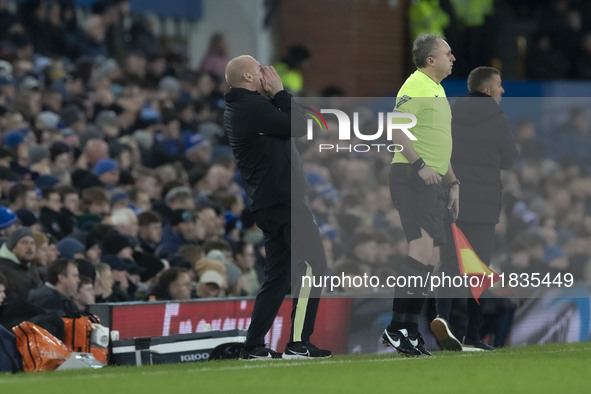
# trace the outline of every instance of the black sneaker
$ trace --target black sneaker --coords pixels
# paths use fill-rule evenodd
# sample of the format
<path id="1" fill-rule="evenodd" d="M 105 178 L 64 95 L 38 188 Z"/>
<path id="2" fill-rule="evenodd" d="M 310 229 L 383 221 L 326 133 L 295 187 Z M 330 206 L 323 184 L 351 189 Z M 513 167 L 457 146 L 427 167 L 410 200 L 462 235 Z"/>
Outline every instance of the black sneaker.
<path id="1" fill-rule="evenodd" d="M 454 336 L 449 327 L 445 319 L 438 317 L 431 322 L 430 326 L 431 330 L 436 338 L 442 350 L 453 351 L 462 351 L 462 345 L 458 339 Z"/>
<path id="2" fill-rule="evenodd" d="M 415 332 L 410 332 L 408 333 L 408 337 L 410 344 L 414 346 L 421 354 L 422 355 L 429 356 L 433 356 L 424 346 L 425 342 L 421 334 L 417 331 Z"/>
<path id="3" fill-rule="evenodd" d="M 248 350 L 245 348 L 242 349 L 240 353 L 240 359 L 245 360 L 262 360 L 281 359 L 281 353 L 276 352 L 271 349 L 264 346 L 263 344 L 259 346 L 255 347 Z"/>
<path id="4" fill-rule="evenodd" d="M 332 357 L 332 351 L 320 349 L 311 343 L 307 342 L 291 342 L 286 345 L 286 349 L 282 356 L 283 359 L 317 359 L 328 358 Z"/>
<path id="5" fill-rule="evenodd" d="M 387 346 L 391 346 L 395 348 L 398 352 L 403 354 L 407 356 L 421 356 L 422 354 L 419 350 L 412 345 L 410 341 L 406 330 L 398 330 L 391 332 L 386 328 L 382 335 L 382 342 Z"/>
<path id="6" fill-rule="evenodd" d="M 463 339 L 463 350 L 466 351 L 490 351 L 495 350 L 495 348 L 485 343 L 480 339 L 475 340 L 465 337 Z"/>

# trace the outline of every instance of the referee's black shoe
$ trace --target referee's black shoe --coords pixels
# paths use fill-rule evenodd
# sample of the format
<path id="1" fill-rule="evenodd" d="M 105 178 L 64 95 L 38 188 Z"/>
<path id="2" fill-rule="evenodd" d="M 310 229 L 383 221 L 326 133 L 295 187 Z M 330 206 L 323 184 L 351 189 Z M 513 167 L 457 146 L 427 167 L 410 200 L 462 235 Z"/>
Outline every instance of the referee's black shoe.
<path id="1" fill-rule="evenodd" d="M 328 358 L 332 357 L 332 351 L 320 349 L 313 344 L 309 342 L 291 342 L 286 345 L 285 351 L 282 356 L 283 359 L 317 359 Z"/>
<path id="2" fill-rule="evenodd" d="M 264 346 L 264 345 L 260 345 L 253 348 L 248 348 L 244 347 L 240 353 L 240 360 L 262 360 L 281 359 L 281 353 L 276 352 L 271 349 Z"/>
<path id="3" fill-rule="evenodd" d="M 463 350 L 466 351 L 490 351 L 495 350 L 495 348 L 485 343 L 480 339 L 477 339 L 465 337 L 463 339 Z"/>
<path id="4" fill-rule="evenodd" d="M 433 354 L 428 351 L 424 346 L 425 342 L 421 334 L 417 331 L 413 332 L 409 332 L 408 335 L 409 341 L 421 354 L 421 355 L 434 357 L 433 356 Z"/>
<path id="5" fill-rule="evenodd" d="M 420 356 L 424 354 L 411 343 L 407 330 L 400 330 L 390 331 L 386 328 L 382 335 L 382 342 L 387 346 L 391 346 L 395 348 L 398 352 L 407 356 Z"/>

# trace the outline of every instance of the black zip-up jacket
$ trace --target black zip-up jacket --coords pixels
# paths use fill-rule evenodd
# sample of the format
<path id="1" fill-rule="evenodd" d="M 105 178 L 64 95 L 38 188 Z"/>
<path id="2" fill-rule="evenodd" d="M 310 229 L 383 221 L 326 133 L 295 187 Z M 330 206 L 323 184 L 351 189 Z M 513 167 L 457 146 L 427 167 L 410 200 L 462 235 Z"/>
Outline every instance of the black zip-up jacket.
<path id="1" fill-rule="evenodd" d="M 517 157 L 517 150 L 503 112 L 499 105 L 489 95 L 477 92 L 456 100 L 452 107 L 452 126 L 453 148 L 451 162 L 455 174 L 461 182 L 460 189 L 460 204 L 459 221 L 494 224 L 498 222 L 501 207 L 502 187 L 500 179 L 500 169 L 511 169 Z"/>
<path id="2" fill-rule="evenodd" d="M 301 200 L 309 193 L 310 188 L 305 178 L 300 156 L 292 137 L 300 137 L 306 134 L 305 120 L 298 110 L 297 119 L 298 127 L 291 128 L 291 95 L 284 90 L 278 92 L 272 100 L 268 100 L 257 92 L 241 88 L 233 88 L 225 94 L 226 105 L 224 115 L 224 123 L 237 164 L 242 176 L 251 212 L 281 204 L 288 204 L 292 201 Z"/>

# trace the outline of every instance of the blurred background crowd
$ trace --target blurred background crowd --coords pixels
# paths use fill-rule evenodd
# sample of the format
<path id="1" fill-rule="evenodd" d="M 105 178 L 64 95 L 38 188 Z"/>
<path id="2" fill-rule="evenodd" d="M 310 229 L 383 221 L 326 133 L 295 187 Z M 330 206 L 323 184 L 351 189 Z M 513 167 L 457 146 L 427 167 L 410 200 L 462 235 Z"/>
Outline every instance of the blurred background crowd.
<path id="1" fill-rule="evenodd" d="M 131 15 L 129 1 L 97 1 L 84 14 L 70 1 L 32 1 L 19 2 L 16 10 L 9 9 L 7 1 L 0 1 L 0 137 L 0 233 L 4 245 L 0 255 L 0 283 L 7 303 L 27 299 L 41 303 L 30 291 L 46 282 L 70 298 L 78 291 L 63 291 L 58 282 L 71 274 L 59 259 L 76 259 L 79 288 L 93 286 L 93 298 L 77 305 L 82 311 L 87 303 L 115 301 L 183 299 L 256 294 L 262 271 L 253 269 L 264 250 L 259 247 L 263 236 L 244 206 L 244 193 L 237 180 L 236 168 L 221 122 L 225 84 L 223 77 L 229 46 L 223 33 L 213 34 L 207 51 L 198 68 L 191 68 L 185 55 L 161 49 L 150 15 Z"/>

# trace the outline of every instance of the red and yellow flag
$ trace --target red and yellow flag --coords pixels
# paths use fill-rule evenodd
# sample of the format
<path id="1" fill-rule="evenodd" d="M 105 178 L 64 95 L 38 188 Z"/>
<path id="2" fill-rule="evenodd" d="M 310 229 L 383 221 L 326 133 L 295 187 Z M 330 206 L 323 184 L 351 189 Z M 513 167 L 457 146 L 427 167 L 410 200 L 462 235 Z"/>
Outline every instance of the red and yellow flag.
<path id="1" fill-rule="evenodd" d="M 477 255 L 461 230 L 457 227 L 456 223 L 451 223 L 452 231 L 455 244 L 459 267 L 460 274 L 468 276 L 471 292 L 477 303 L 480 296 L 484 291 L 500 279 L 497 273 L 491 270 Z M 470 280 L 473 276 L 479 279 L 474 279 Z"/>

